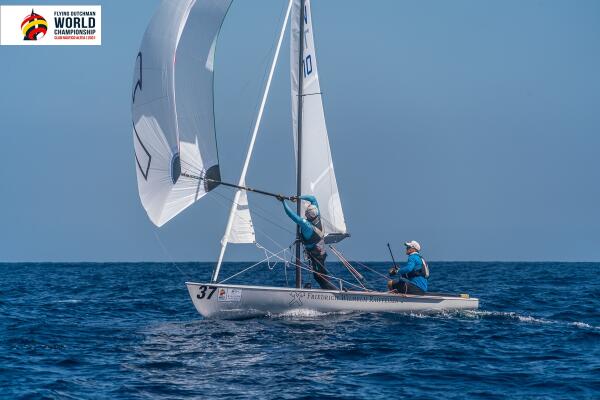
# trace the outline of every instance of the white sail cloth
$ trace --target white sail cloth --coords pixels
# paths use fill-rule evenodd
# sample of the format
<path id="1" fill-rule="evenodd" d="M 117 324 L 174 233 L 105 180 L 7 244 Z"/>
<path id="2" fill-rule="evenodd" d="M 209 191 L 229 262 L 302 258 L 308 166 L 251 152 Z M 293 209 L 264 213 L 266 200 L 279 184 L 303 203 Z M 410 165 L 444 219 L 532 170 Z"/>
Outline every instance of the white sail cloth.
<path id="1" fill-rule="evenodd" d="M 227 237 L 222 239 L 230 243 L 234 243 L 238 244 L 245 243 L 253 243 L 256 241 L 254 229 L 250 213 L 246 190 L 239 190 L 234 199 L 238 199 L 234 203 L 235 209 L 233 217 L 232 225 Z"/>
<path id="2" fill-rule="evenodd" d="M 213 68 L 215 47 L 221 25 L 232 0 L 189 0 L 175 1 L 163 0 L 145 32 L 136 61 L 133 81 L 132 96 L 133 135 L 139 195 L 143 205 L 153 223 L 161 226 L 212 189 L 217 184 L 210 180 L 201 180 L 196 177 L 220 180 L 215 134 L 213 107 Z"/>
<path id="3" fill-rule="evenodd" d="M 318 74 L 311 11 L 310 0 L 305 0 L 303 71 L 303 110 L 302 114 L 301 183 L 302 194 L 312 194 L 318 199 L 324 234 L 343 238 L 347 231 L 334 171 L 324 114 Z M 295 143 L 297 150 L 297 140 L 299 67 L 300 0 L 294 0 L 292 11 L 291 40 L 290 52 L 291 56 L 292 114 Z"/>

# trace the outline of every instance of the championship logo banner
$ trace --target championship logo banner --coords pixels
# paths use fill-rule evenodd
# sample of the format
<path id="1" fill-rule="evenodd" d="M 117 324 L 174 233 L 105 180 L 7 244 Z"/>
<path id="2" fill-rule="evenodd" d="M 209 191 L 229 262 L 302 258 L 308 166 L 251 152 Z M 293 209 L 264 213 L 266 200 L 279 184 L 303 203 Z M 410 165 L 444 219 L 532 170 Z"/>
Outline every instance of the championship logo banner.
<path id="1" fill-rule="evenodd" d="M 67 6 L 3 5 L 0 8 L 0 45 L 101 45 L 101 5 L 94 6 L 84 5 L 80 6 L 72 5 Z"/>

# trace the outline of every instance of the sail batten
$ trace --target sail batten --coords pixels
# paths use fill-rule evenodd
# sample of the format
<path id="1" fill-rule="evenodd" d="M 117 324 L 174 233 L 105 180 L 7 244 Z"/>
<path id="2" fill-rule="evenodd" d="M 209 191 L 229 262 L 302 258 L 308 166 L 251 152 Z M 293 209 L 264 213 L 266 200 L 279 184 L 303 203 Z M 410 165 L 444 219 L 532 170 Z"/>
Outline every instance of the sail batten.
<path id="1" fill-rule="evenodd" d="M 324 233 L 338 240 L 347 236 L 347 231 L 337 185 L 323 108 L 321 91 L 317 66 L 310 0 L 304 0 L 304 40 L 302 74 L 302 91 L 299 90 L 299 70 L 297 60 L 300 49 L 299 42 L 301 0 L 294 0 L 294 5 L 292 11 L 292 30 L 290 52 L 291 56 L 292 114 L 294 130 L 294 143 L 296 147 L 296 154 L 301 153 L 301 184 L 302 194 L 312 194 L 318 199 Z M 302 93 L 302 149 L 298 152 L 298 137 L 297 133 L 298 119 L 298 95 Z"/>

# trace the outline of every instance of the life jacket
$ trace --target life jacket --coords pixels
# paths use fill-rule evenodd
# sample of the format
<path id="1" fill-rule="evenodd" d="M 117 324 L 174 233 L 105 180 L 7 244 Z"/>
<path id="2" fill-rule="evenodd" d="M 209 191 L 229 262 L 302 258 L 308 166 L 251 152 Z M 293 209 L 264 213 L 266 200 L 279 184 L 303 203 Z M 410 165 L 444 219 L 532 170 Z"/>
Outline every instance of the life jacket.
<path id="1" fill-rule="evenodd" d="M 407 279 L 411 279 L 417 277 L 422 277 L 426 279 L 430 278 L 429 277 L 429 269 L 427 264 L 423 257 L 419 254 L 422 263 L 421 268 L 417 269 L 419 270 L 414 270 L 406 274 L 405 274 Z"/>
<path id="2" fill-rule="evenodd" d="M 324 238 L 325 236 L 322 230 L 322 225 L 320 217 L 318 217 L 314 220 L 311 223 L 313 230 L 312 234 L 309 239 L 305 239 L 303 235 L 301 235 L 301 240 L 304 246 L 314 246 L 310 249 L 306 249 L 310 253 L 315 253 L 315 255 L 323 255 L 325 252 L 325 245 Z"/>

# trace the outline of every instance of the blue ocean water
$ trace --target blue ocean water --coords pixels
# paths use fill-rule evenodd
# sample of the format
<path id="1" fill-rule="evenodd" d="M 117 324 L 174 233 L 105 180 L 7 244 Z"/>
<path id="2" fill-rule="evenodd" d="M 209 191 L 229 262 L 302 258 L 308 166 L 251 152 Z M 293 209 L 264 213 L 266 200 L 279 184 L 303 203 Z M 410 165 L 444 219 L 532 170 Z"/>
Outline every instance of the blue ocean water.
<path id="1" fill-rule="evenodd" d="M 415 399 L 600 399 L 600 263 L 453 263 L 431 262 L 431 288 L 439 291 L 466 292 L 481 299 L 480 310 L 429 315 L 415 314 L 341 314 L 278 316 L 241 320 L 204 320 L 193 308 L 183 281 L 208 279 L 212 265 L 199 263 L 175 264 L 142 263 L 76 264 L 0 264 L 0 398 L 107 398 L 140 399 L 166 398 L 233 399 L 378 399 L 404 397 Z M 271 270 L 266 267 L 250 272 L 236 282 L 255 283 L 285 283 L 280 265 Z M 250 264 L 226 264 L 222 277 Z M 367 272 L 367 280 L 383 288 L 384 281 Z M 369 263 L 371 267 L 385 272 L 388 265 Z"/>

